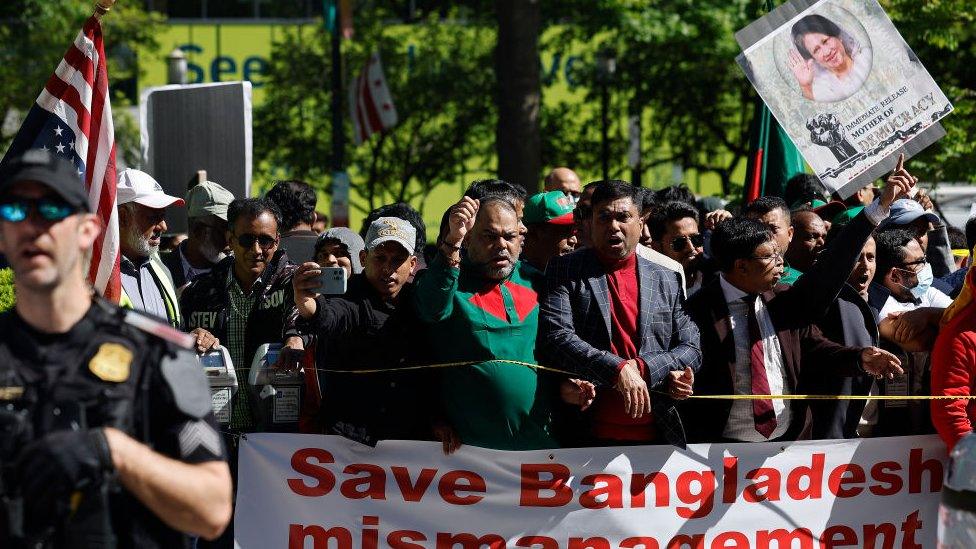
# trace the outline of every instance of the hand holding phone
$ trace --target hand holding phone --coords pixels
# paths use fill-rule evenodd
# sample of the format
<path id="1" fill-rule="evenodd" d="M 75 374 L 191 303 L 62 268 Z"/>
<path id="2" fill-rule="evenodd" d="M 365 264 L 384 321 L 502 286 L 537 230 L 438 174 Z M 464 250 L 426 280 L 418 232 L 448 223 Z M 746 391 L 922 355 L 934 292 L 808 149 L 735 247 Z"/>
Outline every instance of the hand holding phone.
<path id="1" fill-rule="evenodd" d="M 340 267 L 324 267 L 316 278 L 316 287 L 313 289 L 316 293 L 328 295 L 343 295 L 346 291 L 346 272 L 344 268 Z"/>

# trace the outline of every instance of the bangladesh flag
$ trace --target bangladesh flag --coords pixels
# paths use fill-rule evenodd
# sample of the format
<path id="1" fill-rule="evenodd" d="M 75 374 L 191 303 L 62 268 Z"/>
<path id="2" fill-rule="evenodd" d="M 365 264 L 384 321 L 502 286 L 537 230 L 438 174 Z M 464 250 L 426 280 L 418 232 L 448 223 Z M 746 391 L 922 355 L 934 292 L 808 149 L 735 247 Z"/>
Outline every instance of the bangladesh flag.
<path id="1" fill-rule="evenodd" d="M 787 181 L 796 174 L 804 171 L 804 160 L 787 134 L 773 117 L 761 98 L 757 98 L 754 118 L 751 131 L 745 194 L 745 203 L 750 202 L 761 196 L 782 196 Z"/>

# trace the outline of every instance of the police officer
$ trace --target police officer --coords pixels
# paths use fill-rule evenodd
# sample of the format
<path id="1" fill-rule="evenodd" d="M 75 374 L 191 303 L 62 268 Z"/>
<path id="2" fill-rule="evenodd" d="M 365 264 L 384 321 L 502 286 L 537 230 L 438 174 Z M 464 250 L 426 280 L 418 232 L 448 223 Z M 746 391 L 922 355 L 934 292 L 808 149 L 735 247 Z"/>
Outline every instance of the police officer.
<path id="1" fill-rule="evenodd" d="M 0 175 L 0 250 L 13 268 L 17 308 L 0 315 L 0 473 L 0 547 L 111 547 L 168 548 L 188 546 L 186 533 L 214 539 L 224 530 L 231 516 L 231 481 L 222 441 L 215 427 L 207 383 L 193 353 L 175 343 L 189 337 L 136 312 L 126 312 L 94 296 L 86 280 L 89 253 L 102 228 L 98 217 L 92 214 L 84 188 L 72 164 L 41 151 L 30 151 L 6 164 Z"/>

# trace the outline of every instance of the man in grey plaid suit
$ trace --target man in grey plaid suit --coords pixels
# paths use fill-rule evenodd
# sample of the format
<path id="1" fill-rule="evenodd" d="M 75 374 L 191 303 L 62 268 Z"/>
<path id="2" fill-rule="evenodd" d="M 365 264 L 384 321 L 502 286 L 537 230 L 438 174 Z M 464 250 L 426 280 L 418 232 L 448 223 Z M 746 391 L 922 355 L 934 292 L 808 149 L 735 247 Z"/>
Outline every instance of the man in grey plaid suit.
<path id="1" fill-rule="evenodd" d="M 682 309 L 682 286 L 677 274 L 635 254 L 644 221 L 640 212 L 640 190 L 622 181 L 599 181 L 592 197 L 592 212 L 588 223 L 593 246 L 550 260 L 546 270 L 546 288 L 541 300 L 537 349 L 545 364 L 574 372 L 597 385 L 597 396 L 587 414 L 590 444 L 614 445 L 666 443 L 684 446 L 685 434 L 673 401 L 691 396 L 694 373 L 701 364 L 698 330 Z"/>

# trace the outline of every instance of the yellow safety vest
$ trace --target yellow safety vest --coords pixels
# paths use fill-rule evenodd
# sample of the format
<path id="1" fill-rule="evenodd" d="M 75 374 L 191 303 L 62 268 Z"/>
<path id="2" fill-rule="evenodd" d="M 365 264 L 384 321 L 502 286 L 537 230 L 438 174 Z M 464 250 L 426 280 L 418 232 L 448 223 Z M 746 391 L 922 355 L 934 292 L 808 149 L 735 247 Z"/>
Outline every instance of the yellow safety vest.
<path id="1" fill-rule="evenodd" d="M 160 283 L 160 288 L 167 314 L 167 318 L 170 325 L 177 329 L 181 329 L 181 315 L 176 291 L 170 275 L 167 269 L 161 260 L 158 254 L 151 254 L 150 259 L 150 267 L 155 279 Z M 120 307 L 129 309 L 133 309 L 134 305 L 130 298 L 126 293 L 124 288 L 121 288 Z"/>

